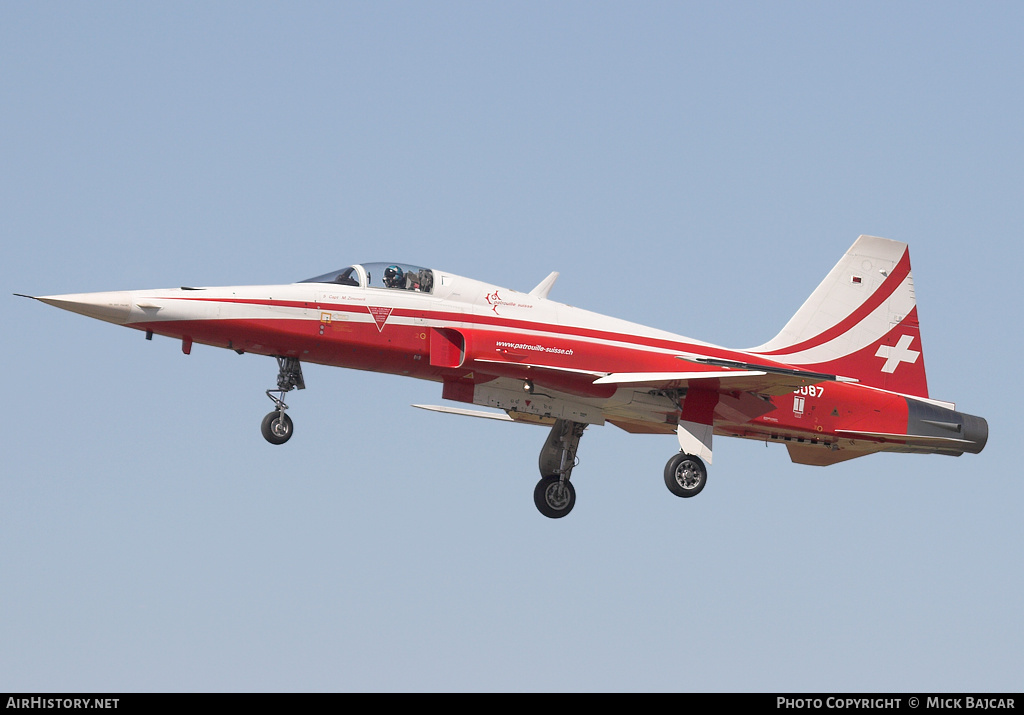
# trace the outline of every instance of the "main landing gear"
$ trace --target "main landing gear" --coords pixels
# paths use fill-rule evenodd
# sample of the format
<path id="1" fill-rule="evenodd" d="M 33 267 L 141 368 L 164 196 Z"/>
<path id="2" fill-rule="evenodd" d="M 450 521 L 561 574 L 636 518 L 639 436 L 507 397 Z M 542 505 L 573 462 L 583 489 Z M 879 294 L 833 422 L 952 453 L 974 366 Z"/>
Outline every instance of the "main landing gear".
<path id="1" fill-rule="evenodd" d="M 679 452 L 670 459 L 666 465 L 664 472 L 665 485 L 674 495 L 685 498 L 697 495 L 705 486 L 707 479 L 707 468 L 699 457 L 681 452 Z"/>
<path id="2" fill-rule="evenodd" d="M 576 454 L 580 440 L 587 424 L 558 419 L 553 425 L 541 451 L 539 461 L 541 477 L 534 490 L 534 502 L 540 513 L 549 518 L 556 519 L 568 515 L 575 505 L 576 495 L 575 489 L 569 479 L 576 464 Z M 665 484 L 674 495 L 685 498 L 693 497 L 701 492 L 707 481 L 707 467 L 699 457 L 680 451 L 669 460 L 664 471 Z"/>
<path id="3" fill-rule="evenodd" d="M 574 506 L 576 498 L 575 489 L 569 480 L 573 469 L 576 464 L 576 454 L 580 438 L 586 428 L 586 424 L 560 419 L 555 422 L 541 451 L 539 459 L 539 467 L 542 477 L 535 487 L 534 494 L 535 505 L 543 516 L 554 519 L 566 516 Z"/>
<path id="4" fill-rule="evenodd" d="M 277 388 L 267 390 L 266 394 L 274 403 L 277 409 L 266 415 L 262 421 L 261 430 L 265 439 L 272 444 L 282 444 L 288 441 L 293 433 L 293 423 L 291 419 L 285 412 L 288 408 L 283 399 L 285 394 L 293 389 L 305 389 L 300 362 L 297 358 L 275 356 L 279 366 L 279 372 L 277 380 Z"/>

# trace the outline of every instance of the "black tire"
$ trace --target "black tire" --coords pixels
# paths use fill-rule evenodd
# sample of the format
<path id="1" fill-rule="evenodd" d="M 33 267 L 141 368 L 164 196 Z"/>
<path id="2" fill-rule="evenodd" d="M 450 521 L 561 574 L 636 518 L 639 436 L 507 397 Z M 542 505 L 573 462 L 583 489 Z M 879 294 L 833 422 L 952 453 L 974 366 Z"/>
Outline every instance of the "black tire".
<path id="1" fill-rule="evenodd" d="M 707 481 L 707 470 L 702 460 L 695 456 L 680 452 L 673 456 L 666 465 L 664 473 L 665 484 L 674 495 L 685 498 L 693 497 L 702 491 Z"/>
<path id="2" fill-rule="evenodd" d="M 293 423 L 290 417 L 285 413 L 275 411 L 266 415 L 262 421 L 261 430 L 264 437 L 269 443 L 277 445 L 287 442 L 291 437 L 293 433 Z"/>
<path id="3" fill-rule="evenodd" d="M 535 505 L 542 515 L 554 519 L 561 518 L 569 514 L 573 508 L 576 500 L 575 490 L 570 481 L 561 482 L 559 475 L 543 476 L 536 486 L 534 493 Z"/>

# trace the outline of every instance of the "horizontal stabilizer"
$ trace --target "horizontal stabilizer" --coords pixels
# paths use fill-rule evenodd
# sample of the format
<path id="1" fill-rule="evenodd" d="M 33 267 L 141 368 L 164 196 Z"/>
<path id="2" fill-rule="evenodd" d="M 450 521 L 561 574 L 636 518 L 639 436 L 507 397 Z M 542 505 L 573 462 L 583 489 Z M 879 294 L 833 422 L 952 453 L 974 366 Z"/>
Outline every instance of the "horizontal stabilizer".
<path id="1" fill-rule="evenodd" d="M 857 458 L 881 451 L 881 445 L 869 446 L 856 449 L 848 448 L 834 449 L 821 445 L 813 445 L 788 443 L 786 446 L 792 463 L 814 466 L 827 466 Z"/>

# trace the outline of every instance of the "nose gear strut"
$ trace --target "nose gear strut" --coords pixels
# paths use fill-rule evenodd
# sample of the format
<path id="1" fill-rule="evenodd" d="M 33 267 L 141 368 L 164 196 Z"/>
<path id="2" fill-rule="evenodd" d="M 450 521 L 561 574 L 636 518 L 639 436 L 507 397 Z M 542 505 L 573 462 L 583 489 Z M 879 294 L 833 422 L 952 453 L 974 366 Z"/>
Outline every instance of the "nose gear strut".
<path id="1" fill-rule="evenodd" d="M 274 402 L 276 409 L 265 416 L 260 429 L 265 439 L 272 444 L 282 444 L 291 438 L 293 431 L 293 424 L 291 418 L 284 412 L 289 408 L 283 399 L 285 394 L 294 389 L 305 389 L 300 362 L 297 358 L 276 356 L 279 368 L 276 389 L 267 389 L 266 394 Z"/>

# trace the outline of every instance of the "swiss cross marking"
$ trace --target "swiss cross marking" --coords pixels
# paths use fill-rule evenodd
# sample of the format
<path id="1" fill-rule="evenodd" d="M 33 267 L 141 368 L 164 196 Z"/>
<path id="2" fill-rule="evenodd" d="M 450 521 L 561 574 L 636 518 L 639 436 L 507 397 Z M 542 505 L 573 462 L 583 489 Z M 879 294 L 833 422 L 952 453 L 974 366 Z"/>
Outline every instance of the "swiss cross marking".
<path id="1" fill-rule="evenodd" d="M 887 373 L 893 373 L 902 361 L 912 364 L 916 362 L 921 352 L 909 349 L 914 337 L 908 335 L 902 335 L 895 346 L 889 346 L 885 345 L 879 346 L 875 356 L 885 358 L 885 363 L 881 366 L 881 371 Z"/>

